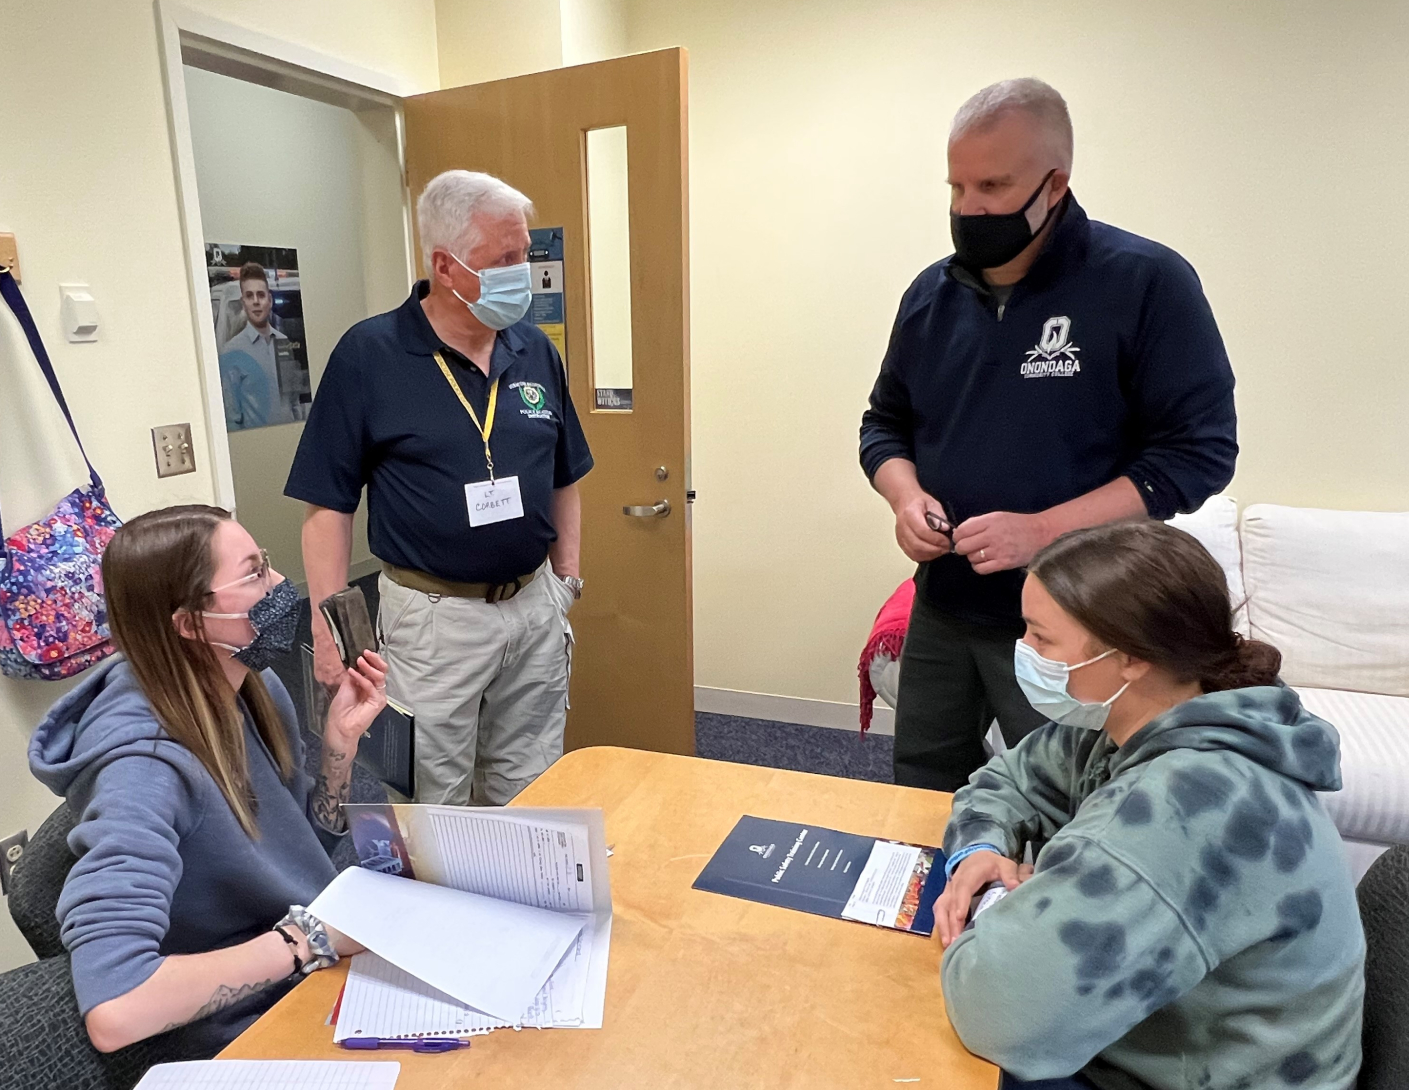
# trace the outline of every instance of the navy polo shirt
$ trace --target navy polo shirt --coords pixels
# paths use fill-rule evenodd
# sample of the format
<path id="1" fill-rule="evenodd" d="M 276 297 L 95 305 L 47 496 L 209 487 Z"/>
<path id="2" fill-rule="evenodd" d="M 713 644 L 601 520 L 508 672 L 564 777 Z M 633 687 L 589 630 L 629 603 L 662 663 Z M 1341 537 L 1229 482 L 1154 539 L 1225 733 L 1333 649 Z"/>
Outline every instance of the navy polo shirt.
<path id="1" fill-rule="evenodd" d="M 503 583 L 537 570 L 558 535 L 550 519 L 553 491 L 575 483 L 592 468 L 593 460 L 570 397 L 564 368 L 556 349 L 543 332 L 526 320 L 497 333 L 488 376 L 438 337 L 420 305 L 430 286 L 421 280 L 399 309 L 361 321 L 344 335 L 332 353 L 314 399 L 286 485 L 286 496 L 343 513 L 354 513 L 367 487 L 370 551 L 383 561 L 452 581 Z M 489 388 L 496 378 L 500 384 L 490 446 L 497 478 L 518 476 L 525 517 L 471 528 L 464 485 L 489 479 L 482 438 L 433 357 L 439 350 L 481 421 L 486 423 Z"/>
<path id="2" fill-rule="evenodd" d="M 955 523 L 996 510 L 1032 514 L 1076 498 L 1124 475 L 1135 484 L 1152 519 L 1193 510 L 1230 482 L 1237 454 L 1234 377 L 1211 309 L 1190 263 L 1167 247 L 1094 220 L 1068 194 L 1059 221 L 1038 259 L 1004 302 L 975 274 L 948 257 L 922 272 L 904 296 L 861 429 L 860 462 L 871 479 L 886 460 L 898 457 L 914 462 L 921 488 L 945 504 Z M 959 619 L 1002 626 L 1021 636 L 1021 570 L 978 576 L 967 558 L 951 553 L 921 567 L 916 582 L 928 601 Z"/>

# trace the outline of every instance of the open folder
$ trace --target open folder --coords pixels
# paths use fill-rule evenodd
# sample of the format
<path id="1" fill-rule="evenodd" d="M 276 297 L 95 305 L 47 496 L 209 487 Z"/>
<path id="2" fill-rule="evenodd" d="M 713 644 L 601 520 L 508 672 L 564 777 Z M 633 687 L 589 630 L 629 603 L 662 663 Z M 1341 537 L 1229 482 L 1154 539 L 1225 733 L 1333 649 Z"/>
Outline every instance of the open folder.
<path id="1" fill-rule="evenodd" d="M 346 806 L 361 866 L 341 873 L 309 908 L 313 914 L 369 950 L 354 957 L 338 1015 L 334 1041 L 355 1037 L 466 1036 L 508 1026 L 600 1028 L 602 1024 L 612 911 L 603 820 L 601 810 L 455 807 L 380 804 Z"/>

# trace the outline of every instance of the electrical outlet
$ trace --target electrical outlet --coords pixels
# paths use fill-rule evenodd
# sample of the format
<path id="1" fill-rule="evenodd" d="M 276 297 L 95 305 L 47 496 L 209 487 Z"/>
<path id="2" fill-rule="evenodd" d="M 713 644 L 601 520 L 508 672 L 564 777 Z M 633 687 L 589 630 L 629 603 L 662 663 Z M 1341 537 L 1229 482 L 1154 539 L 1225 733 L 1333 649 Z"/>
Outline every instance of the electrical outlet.
<path id="1" fill-rule="evenodd" d="M 190 425 L 184 423 L 153 428 L 152 433 L 158 478 L 194 472 L 196 468 Z"/>
<path id="2" fill-rule="evenodd" d="M 27 830 L 23 830 L 0 841 L 0 895 L 7 895 L 9 891 L 10 875 L 13 868 L 23 855 L 27 844 Z"/>

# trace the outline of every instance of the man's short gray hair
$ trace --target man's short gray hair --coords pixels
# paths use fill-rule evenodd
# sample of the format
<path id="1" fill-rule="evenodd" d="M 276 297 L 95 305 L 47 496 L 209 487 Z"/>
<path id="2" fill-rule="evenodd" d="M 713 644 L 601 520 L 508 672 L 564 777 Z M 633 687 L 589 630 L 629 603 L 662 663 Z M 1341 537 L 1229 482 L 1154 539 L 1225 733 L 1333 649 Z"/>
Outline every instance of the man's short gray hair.
<path id="1" fill-rule="evenodd" d="M 417 218 L 423 259 L 428 269 L 433 250 L 442 249 L 463 260 L 478 239 L 477 217 L 496 217 L 521 213 L 527 220 L 533 213 L 533 204 L 525 195 L 492 175 L 464 170 L 451 170 L 439 174 L 426 185 L 417 202 Z"/>
<path id="2" fill-rule="evenodd" d="M 1073 156 L 1073 130 L 1067 105 L 1061 94 L 1048 84 L 1036 78 L 1016 78 L 995 83 L 977 92 L 962 105 L 954 117 L 949 138 L 951 142 L 970 131 L 986 129 L 1011 112 L 1024 112 L 1033 119 L 1047 138 L 1053 165 L 1070 173 Z"/>

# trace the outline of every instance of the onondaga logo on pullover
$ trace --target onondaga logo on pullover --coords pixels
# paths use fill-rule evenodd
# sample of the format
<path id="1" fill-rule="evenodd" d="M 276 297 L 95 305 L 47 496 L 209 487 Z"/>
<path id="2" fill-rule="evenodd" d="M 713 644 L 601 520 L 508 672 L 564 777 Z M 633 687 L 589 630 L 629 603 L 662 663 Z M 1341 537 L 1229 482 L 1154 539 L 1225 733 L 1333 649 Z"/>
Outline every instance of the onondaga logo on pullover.
<path id="1" fill-rule="evenodd" d="M 1027 352 L 1027 358 L 1021 365 L 1020 372 L 1023 378 L 1069 377 L 1080 371 L 1080 364 L 1077 358 L 1080 349 L 1070 342 L 1071 319 L 1066 316 L 1053 316 L 1044 323 L 1040 339 L 1036 347 Z"/>

